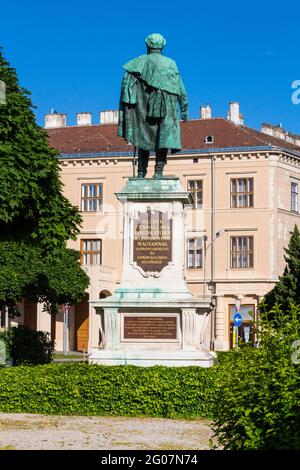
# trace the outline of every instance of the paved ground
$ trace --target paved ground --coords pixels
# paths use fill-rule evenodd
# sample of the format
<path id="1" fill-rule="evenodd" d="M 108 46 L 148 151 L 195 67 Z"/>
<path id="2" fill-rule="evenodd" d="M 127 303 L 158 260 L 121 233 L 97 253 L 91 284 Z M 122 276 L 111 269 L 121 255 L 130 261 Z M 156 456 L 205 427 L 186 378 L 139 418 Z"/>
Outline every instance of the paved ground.
<path id="1" fill-rule="evenodd" d="M 123 450 L 128 449 L 163 450 L 210 449 L 209 443 L 212 433 L 207 420 L 188 421 L 178 420 L 143 418 L 101 417 L 55 416 L 50 416 L 27 414 L 8 414 L 0 413 L 0 449 L 20 449 L 52 450 L 57 449 L 61 450 L 78 449 L 82 450 L 95 449 L 118 449 Z"/>

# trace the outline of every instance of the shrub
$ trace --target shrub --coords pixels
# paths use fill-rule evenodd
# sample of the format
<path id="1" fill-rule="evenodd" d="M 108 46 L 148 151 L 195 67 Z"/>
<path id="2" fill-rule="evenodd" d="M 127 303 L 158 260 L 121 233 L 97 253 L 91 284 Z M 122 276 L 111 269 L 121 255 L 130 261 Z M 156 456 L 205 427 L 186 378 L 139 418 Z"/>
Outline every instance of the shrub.
<path id="1" fill-rule="evenodd" d="M 12 368 L 0 369 L 0 412 L 11 412 L 84 415 L 144 416 L 178 418 L 185 418 L 210 417 L 214 395 L 214 368 L 209 369 L 196 367 L 171 368 L 159 366 L 153 367 L 119 366 L 107 366 L 81 364 L 52 364 L 34 367 L 22 366 Z"/>
<path id="2" fill-rule="evenodd" d="M 238 351 L 233 351 L 220 355 L 220 361 L 216 367 L 215 396 L 213 411 L 214 422 L 213 427 L 220 444 L 226 449 L 300 449 L 300 364 L 293 363 L 292 356 L 294 351 L 292 345 L 294 341 L 300 339 L 300 306 L 292 305 L 289 311 L 284 314 L 278 307 L 269 314 L 274 320 L 268 321 L 268 314 L 264 313 L 259 326 L 259 333 L 260 347 L 256 349 L 245 346 Z"/>
<path id="3" fill-rule="evenodd" d="M 7 358 L 9 357 L 12 359 L 13 365 L 30 364 L 30 365 L 45 364 L 51 362 L 54 349 L 54 344 L 50 339 L 48 333 L 40 331 L 31 330 L 24 326 L 10 328 L 1 332 L 0 333 L 0 339 L 5 340 Z"/>

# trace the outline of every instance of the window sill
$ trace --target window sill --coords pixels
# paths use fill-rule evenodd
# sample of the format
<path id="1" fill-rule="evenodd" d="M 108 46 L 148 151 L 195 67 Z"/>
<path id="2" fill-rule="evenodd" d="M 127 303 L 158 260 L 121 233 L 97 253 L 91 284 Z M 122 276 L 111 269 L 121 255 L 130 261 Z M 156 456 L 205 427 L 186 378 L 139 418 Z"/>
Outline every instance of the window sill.
<path id="1" fill-rule="evenodd" d="M 245 267 L 241 268 L 237 267 L 238 268 L 230 267 L 229 270 L 234 271 L 253 271 L 254 269 L 254 267 L 248 268 L 243 268 Z"/>
<path id="2" fill-rule="evenodd" d="M 193 271 L 203 271 L 204 268 L 203 267 L 195 268 L 189 268 L 187 267 L 185 268 L 188 272 Z"/>
<path id="3" fill-rule="evenodd" d="M 82 215 L 103 215 L 104 213 L 104 211 L 103 210 L 97 211 L 97 210 L 95 211 L 80 211 L 78 212 Z"/>
<path id="4" fill-rule="evenodd" d="M 101 264 L 81 264 L 81 267 L 84 268 L 96 267 L 100 267 L 103 265 Z"/>

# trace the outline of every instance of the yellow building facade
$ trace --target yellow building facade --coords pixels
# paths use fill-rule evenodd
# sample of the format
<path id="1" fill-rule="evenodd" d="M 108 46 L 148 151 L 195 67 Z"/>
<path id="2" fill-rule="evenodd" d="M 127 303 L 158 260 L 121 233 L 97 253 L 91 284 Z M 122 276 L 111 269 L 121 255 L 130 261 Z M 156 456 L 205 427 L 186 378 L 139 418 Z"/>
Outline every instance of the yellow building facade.
<path id="1" fill-rule="evenodd" d="M 186 250 L 185 275 L 189 288 L 196 297 L 210 296 L 213 309 L 207 322 L 205 341 L 209 350 L 227 350 L 233 346 L 233 316 L 239 303 L 244 322 L 238 334 L 246 341 L 253 339 L 253 321 L 250 311 L 256 316 L 258 302 L 274 285 L 284 268 L 283 248 L 287 246 L 293 226 L 300 223 L 298 192 L 300 181 L 300 147 L 296 145 L 246 127 L 230 113 L 227 119 L 208 117 L 181 123 L 182 151 L 168 157 L 165 176 L 178 176 L 184 188 L 193 194 L 194 204 L 186 209 Z M 65 196 L 80 210 L 83 220 L 80 234 L 76 242 L 70 242 L 69 246 L 81 251 L 81 264 L 90 277 L 91 283 L 85 299 L 78 305 L 71 307 L 68 320 L 68 350 L 89 351 L 99 344 L 99 319 L 88 301 L 106 297 L 119 285 L 122 265 L 122 208 L 115 195 L 124 185 L 133 172 L 133 148 L 116 136 L 116 113 L 111 112 L 110 123 L 91 125 L 90 113 L 80 113 L 77 117 L 78 126 L 67 126 L 65 116 L 54 114 L 52 126 L 51 115 L 47 116 L 46 123 L 50 144 L 60 152 L 61 173 Z M 40 330 L 51 331 L 50 316 L 39 306 L 28 305 L 19 321 Z M 63 333 L 62 314 L 57 316 L 55 336 L 57 350 L 62 350 Z M 147 176 L 152 177 L 154 170 L 154 157 L 151 157 Z"/>

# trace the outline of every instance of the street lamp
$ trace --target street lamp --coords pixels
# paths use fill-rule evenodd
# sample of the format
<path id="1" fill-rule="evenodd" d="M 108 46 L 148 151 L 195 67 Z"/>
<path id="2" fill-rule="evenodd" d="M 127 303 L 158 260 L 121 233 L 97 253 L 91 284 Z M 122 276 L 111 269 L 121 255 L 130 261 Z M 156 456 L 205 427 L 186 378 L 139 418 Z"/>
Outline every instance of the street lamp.
<path id="1" fill-rule="evenodd" d="M 212 307 L 211 328 L 211 332 L 210 349 L 213 350 L 214 346 L 216 326 L 216 306 L 215 297 L 216 293 L 215 278 L 215 258 L 213 250 L 211 256 L 211 298 L 212 296 L 211 303 Z M 203 295 L 203 299 L 205 299 L 206 295 L 206 256 L 208 248 L 213 247 L 215 240 L 221 236 L 227 229 L 220 229 L 214 236 L 214 232 L 212 235 L 212 239 L 208 245 L 206 245 L 207 240 L 207 236 L 203 236 L 204 242 L 204 270 L 203 277 L 204 275 Z"/>
<path id="2" fill-rule="evenodd" d="M 217 238 L 221 237 L 224 232 L 225 234 L 226 229 L 221 229 L 215 234 L 215 238 L 207 245 L 207 239 L 208 239 L 207 235 L 205 235 L 203 236 L 204 246 L 204 252 L 203 261 L 204 269 L 203 276 L 204 280 L 203 293 L 203 300 L 206 296 L 206 289 L 207 285 L 206 276 L 206 259 L 207 251 L 213 244 Z M 214 280 L 214 273 L 210 273 L 212 274 L 212 283 Z"/>

